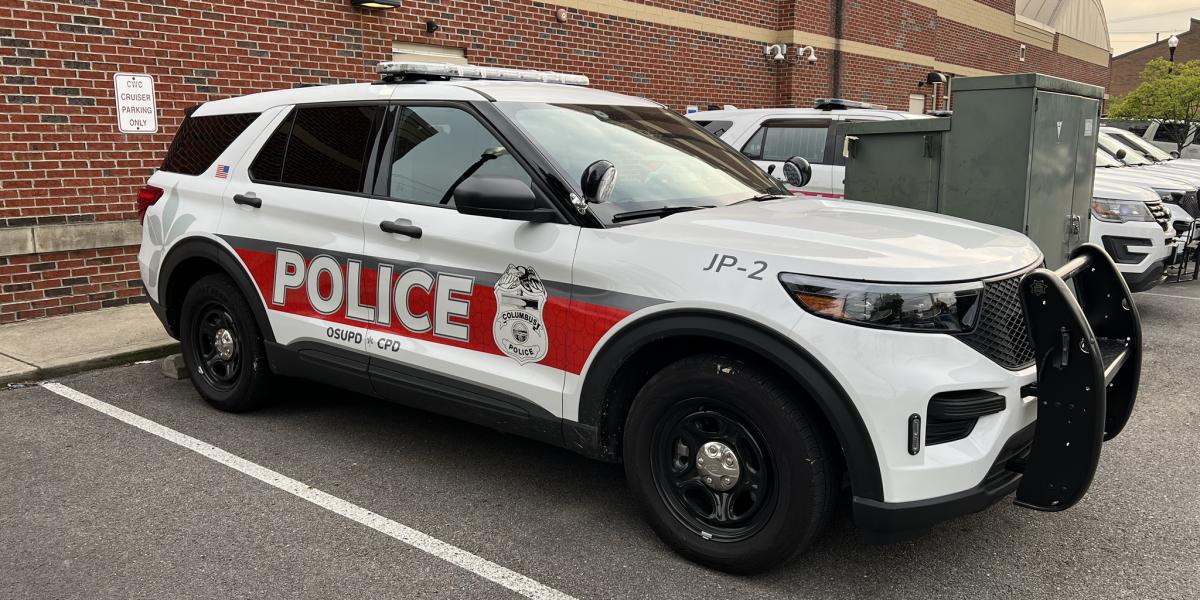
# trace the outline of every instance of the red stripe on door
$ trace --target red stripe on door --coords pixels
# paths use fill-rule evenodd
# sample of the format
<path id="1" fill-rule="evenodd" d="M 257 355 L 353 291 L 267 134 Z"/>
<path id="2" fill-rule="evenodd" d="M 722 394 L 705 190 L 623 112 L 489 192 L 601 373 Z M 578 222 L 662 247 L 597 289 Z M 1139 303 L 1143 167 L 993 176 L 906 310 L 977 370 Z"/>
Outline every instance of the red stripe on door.
<path id="1" fill-rule="evenodd" d="M 468 341 L 437 336 L 432 331 L 419 333 L 408 330 L 397 319 L 395 306 L 388 326 L 347 318 L 345 303 L 335 314 L 323 315 L 313 308 L 303 287 L 286 290 L 283 306 L 271 302 L 276 257 L 273 253 L 237 248 L 237 252 L 247 266 L 268 309 L 322 320 L 330 323 L 364 328 L 397 336 L 414 339 L 496 355 L 504 355 L 494 341 L 492 329 L 496 313 L 496 298 L 492 286 L 476 284 L 469 297 L 463 296 L 470 304 L 467 319 L 450 319 L 469 328 Z M 580 373 L 587 359 L 598 342 L 614 325 L 629 314 L 628 310 L 554 296 L 547 298 L 542 314 L 549 340 L 548 354 L 538 363 L 575 374 Z M 364 306 L 376 307 L 376 269 L 362 268 L 359 290 L 359 303 Z M 415 287 L 409 294 L 408 307 L 413 314 L 427 314 L 433 319 L 433 296 Z M 403 270 L 393 270 L 392 285 L 400 276 Z M 323 293 L 328 293 L 328 282 L 318 281 Z M 347 265 L 339 263 L 345 279 Z"/>

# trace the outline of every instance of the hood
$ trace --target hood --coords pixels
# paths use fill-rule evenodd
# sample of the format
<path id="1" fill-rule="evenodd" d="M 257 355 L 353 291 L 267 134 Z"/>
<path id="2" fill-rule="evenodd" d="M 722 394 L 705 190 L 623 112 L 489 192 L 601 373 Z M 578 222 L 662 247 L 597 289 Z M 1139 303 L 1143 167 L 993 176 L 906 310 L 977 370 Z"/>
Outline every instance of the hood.
<path id="1" fill-rule="evenodd" d="M 1151 189 L 1148 184 L 1131 181 L 1116 174 L 1108 174 L 1104 168 L 1096 171 L 1093 188 L 1093 198 L 1099 198 L 1117 200 L 1134 200 L 1146 202 L 1152 202 L 1160 199 L 1159 195 Z"/>
<path id="2" fill-rule="evenodd" d="M 1181 166 L 1179 167 L 1170 167 L 1166 165 L 1158 164 L 1138 168 L 1140 171 L 1155 175 L 1161 175 L 1171 177 L 1183 181 L 1194 187 L 1200 187 L 1200 174 L 1197 174 L 1194 167 Z"/>
<path id="3" fill-rule="evenodd" d="M 1042 254 L 1030 239 L 1014 231 L 928 212 L 851 201 L 791 198 L 757 202 L 745 202 L 730 206 L 680 213 L 649 223 L 622 228 L 623 232 L 670 241 L 687 243 L 729 253 L 746 252 L 764 258 L 775 256 L 771 269 L 826 277 L 887 282 L 918 282 L 923 283 L 978 280 L 1016 271 L 1042 261 Z"/>
<path id="4" fill-rule="evenodd" d="M 1172 172 L 1161 169 L 1150 170 L 1145 167 L 1117 167 L 1113 168 L 1096 168 L 1096 177 L 1116 181 L 1156 188 L 1175 190 L 1183 190 L 1194 189 L 1200 184 L 1200 180 L 1193 184 L 1193 177 L 1183 171 Z"/>

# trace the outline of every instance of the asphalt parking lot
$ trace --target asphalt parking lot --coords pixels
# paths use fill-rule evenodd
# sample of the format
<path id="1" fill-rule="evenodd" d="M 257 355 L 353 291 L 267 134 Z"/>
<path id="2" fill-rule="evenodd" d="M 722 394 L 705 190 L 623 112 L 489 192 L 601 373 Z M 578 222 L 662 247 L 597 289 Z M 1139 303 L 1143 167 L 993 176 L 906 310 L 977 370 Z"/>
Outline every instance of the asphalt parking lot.
<path id="1" fill-rule="evenodd" d="M 426 534 L 535 581 L 541 593 L 586 598 L 912 598 L 1195 598 L 1200 592 L 1200 375 L 1200 282 L 1163 286 L 1137 297 L 1145 331 L 1145 355 L 1139 403 L 1124 434 L 1106 446 L 1095 484 L 1081 504 L 1062 514 L 1035 513 L 1003 502 L 986 511 L 942 525 L 918 540 L 887 546 L 863 545 L 854 534 L 846 501 L 828 532 L 813 549 L 772 574 L 736 578 L 682 561 L 654 537 L 631 503 L 620 466 L 592 462 L 569 452 L 457 421 L 327 388 L 294 385 L 294 398 L 253 414 L 235 415 L 213 411 L 198 398 L 189 382 L 164 379 L 157 364 L 139 364 L 64 377 L 61 384 Z M 329 597 L 482 598 L 520 597 L 508 588 L 212 459 L 39 386 L 0 391 L 0 598 Z"/>

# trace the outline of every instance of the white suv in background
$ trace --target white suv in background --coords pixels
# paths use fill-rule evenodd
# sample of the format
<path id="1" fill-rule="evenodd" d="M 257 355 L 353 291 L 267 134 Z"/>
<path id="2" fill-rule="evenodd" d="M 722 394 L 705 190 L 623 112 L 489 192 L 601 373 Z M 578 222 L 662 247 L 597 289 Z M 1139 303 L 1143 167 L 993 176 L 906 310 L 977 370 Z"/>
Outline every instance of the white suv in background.
<path id="1" fill-rule="evenodd" d="M 835 135 L 832 123 L 843 122 L 938 118 L 932 115 L 922 115 L 885 109 L 851 101 L 826 99 L 817 101 L 817 108 L 729 109 L 697 112 L 686 115 L 778 177 L 780 165 L 790 156 L 803 156 L 812 166 L 812 180 L 802 188 L 788 188 L 797 195 L 844 198 L 845 161 L 842 153 L 843 137 Z M 1175 235 L 1165 236 L 1167 213 L 1153 193 L 1121 186 L 1115 180 L 1113 185 L 1102 185 L 1094 190 L 1093 207 L 1119 201 L 1134 203 L 1120 205 L 1126 212 L 1122 214 L 1093 210 L 1091 216 L 1089 242 L 1102 247 L 1110 252 L 1133 291 L 1145 291 L 1159 284 Z M 1155 237 L 1142 219 L 1153 224 L 1157 218 L 1164 228 Z M 1137 204 L 1146 199 L 1150 204 Z"/>
<path id="2" fill-rule="evenodd" d="M 1068 508 L 1086 494 L 1105 441 L 1121 432 L 1132 410 L 1140 378 L 1141 328 L 1127 288 L 1104 251 L 1085 244 L 1058 272 L 1040 268 L 1044 257 L 1028 238 L 1012 231 L 926 213 L 848 201 L 794 198 L 752 162 L 681 116 L 649 100 L 589 89 L 581 76 L 458 65 L 383 63 L 381 82 L 284 90 L 208 102 L 188 112 L 162 165 L 137 196 L 146 224 L 138 263 L 150 302 L 170 333 L 180 339 L 188 372 L 201 397 L 218 409 L 242 412 L 281 398 L 276 376 L 302 377 L 537 439 L 601 460 L 623 461 L 629 487 L 657 534 L 680 553 L 705 565 L 736 572 L 764 571 L 809 545 L 823 529 L 847 485 L 857 527 L 878 540 L 914 535 L 939 521 L 982 509 L 1015 491 L 1018 505 L 1050 512 Z M 797 158 L 780 167 L 791 180 L 803 182 L 803 163 Z"/>
<path id="3" fill-rule="evenodd" d="M 836 122 L 848 122 L 935 118 L 930 116 L 885 109 L 874 105 L 838 99 L 820 99 L 814 108 L 729 109 L 695 112 L 686 116 L 701 125 L 775 176 L 780 176 L 783 163 L 790 157 L 801 156 L 811 165 L 812 179 L 802 188 L 792 190 L 800 195 L 842 199 L 844 195 L 845 161 L 841 151 L 842 140 L 834 135 Z"/>
<path id="4" fill-rule="evenodd" d="M 1189 143 L 1180 154 L 1174 135 L 1184 126 L 1177 122 L 1147 121 L 1133 121 L 1113 120 L 1106 123 L 1110 126 L 1126 130 L 1173 156 L 1186 159 L 1200 159 L 1200 144 L 1193 143 L 1197 132 L 1195 125 L 1190 128 L 1185 139 Z"/>

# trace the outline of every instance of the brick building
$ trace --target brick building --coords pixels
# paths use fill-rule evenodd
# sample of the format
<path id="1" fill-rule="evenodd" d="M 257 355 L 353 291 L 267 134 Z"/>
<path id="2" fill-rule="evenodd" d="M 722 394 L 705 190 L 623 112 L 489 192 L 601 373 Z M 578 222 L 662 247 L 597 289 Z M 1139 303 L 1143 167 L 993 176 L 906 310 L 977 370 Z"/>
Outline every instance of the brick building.
<path id="1" fill-rule="evenodd" d="M 1037 71 L 1105 86 L 1110 78 L 1106 29 L 1099 40 L 1092 29 L 1054 24 L 1062 14 L 1087 10 L 1098 0 L 672 0 L 563 0 L 553 3 L 518 0 L 405 0 L 400 8 L 387 11 L 356 9 L 349 0 L 197 0 L 7 0 L 0 8 L 0 69 L 5 107 L 0 117 L 0 323 L 136 302 L 141 294 L 135 257 L 141 229 L 135 214 L 135 191 L 160 163 L 186 107 L 212 99 L 298 85 L 374 80 L 373 64 L 397 55 L 447 53 L 448 60 L 585 73 L 596 87 L 646 96 L 682 110 L 688 105 L 733 104 L 742 107 L 810 104 L 815 97 L 838 96 L 913 109 L 931 106 L 930 87 L 920 85 L 931 70 L 960 75 Z M 154 133 L 119 133 L 115 110 L 114 73 L 149 74 L 154 80 L 159 130 Z M 765 45 L 787 44 L 786 61 L 764 55 Z M 797 49 L 812 45 L 817 61 L 797 60 Z"/>
<path id="2" fill-rule="evenodd" d="M 1109 88 L 1110 95 L 1115 98 L 1125 95 L 1137 88 L 1141 82 L 1140 76 L 1147 63 L 1154 58 L 1169 58 L 1168 36 L 1156 42 L 1113 57 L 1111 67 L 1111 82 Z M 1178 34 L 1179 44 L 1176 49 L 1175 60 L 1181 62 L 1200 59 L 1200 19 L 1192 18 L 1186 32 Z"/>

